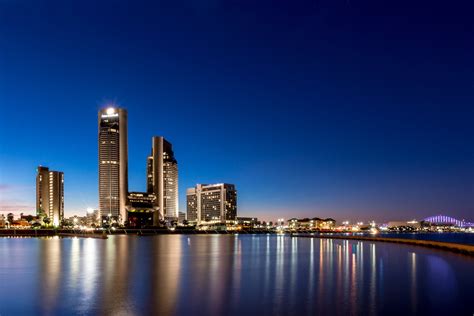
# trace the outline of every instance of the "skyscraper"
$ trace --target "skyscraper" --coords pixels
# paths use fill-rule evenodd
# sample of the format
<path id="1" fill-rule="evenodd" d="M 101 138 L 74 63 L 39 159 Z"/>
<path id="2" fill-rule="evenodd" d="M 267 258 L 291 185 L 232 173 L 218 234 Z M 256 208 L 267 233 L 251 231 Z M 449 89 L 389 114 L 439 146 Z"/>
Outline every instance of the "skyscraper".
<path id="1" fill-rule="evenodd" d="M 36 203 L 37 215 L 44 213 L 51 221 L 54 226 L 59 226 L 64 216 L 64 176 L 63 172 L 55 171 L 51 171 L 46 167 L 39 166 L 37 169 L 36 184 Z"/>
<path id="2" fill-rule="evenodd" d="M 187 215 L 188 221 L 199 224 L 203 222 L 210 223 L 223 223 L 236 220 L 237 212 L 237 192 L 233 184 L 228 184 L 222 183 L 209 185 L 203 184 L 199 184 L 194 188 L 187 189 Z"/>
<path id="3" fill-rule="evenodd" d="M 152 145 L 151 156 L 148 157 L 147 162 L 147 189 L 148 193 L 154 193 L 156 197 L 156 204 L 160 212 L 155 212 L 153 220 L 154 220 L 154 225 L 159 225 L 159 220 L 177 220 L 178 214 L 178 170 L 177 161 L 174 156 L 172 144 L 162 137 L 157 136 L 152 138 Z"/>
<path id="4" fill-rule="evenodd" d="M 128 155 L 127 132 L 127 110 L 120 108 L 109 107 L 109 108 L 100 110 L 98 114 L 99 177 L 99 210 L 102 220 L 109 217 L 123 224 L 127 219 L 127 213 L 126 209 L 128 189 Z"/>

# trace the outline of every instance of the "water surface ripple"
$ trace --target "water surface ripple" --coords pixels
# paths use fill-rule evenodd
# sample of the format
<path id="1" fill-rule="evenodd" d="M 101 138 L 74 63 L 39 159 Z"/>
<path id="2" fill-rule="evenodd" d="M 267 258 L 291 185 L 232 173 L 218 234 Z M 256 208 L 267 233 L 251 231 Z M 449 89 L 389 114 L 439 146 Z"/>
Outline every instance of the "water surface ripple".
<path id="1" fill-rule="evenodd" d="M 303 238 L 271 235 L 165 235 L 145 237 L 118 235 L 105 240 L 69 238 L 0 238 L 0 315 L 69 315 L 73 314 L 138 315 L 158 314 L 163 315 L 412 315 L 418 314 L 441 315 L 472 315 L 474 311 L 474 259 L 468 256 L 420 247 L 377 242 Z"/>

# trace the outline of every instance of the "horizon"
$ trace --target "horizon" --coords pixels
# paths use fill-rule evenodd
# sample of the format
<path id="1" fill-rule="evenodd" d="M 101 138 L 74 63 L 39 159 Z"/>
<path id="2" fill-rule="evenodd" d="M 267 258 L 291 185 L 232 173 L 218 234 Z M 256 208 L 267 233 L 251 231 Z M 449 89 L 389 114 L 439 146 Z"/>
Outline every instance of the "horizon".
<path id="1" fill-rule="evenodd" d="M 276 218 L 330 217 L 339 221 L 378 221 L 421 219 L 438 214 L 474 221 L 474 127 L 472 123 L 474 98 L 471 26 L 468 3 L 463 11 L 432 4 L 428 13 L 420 3 L 408 7 L 372 2 L 301 3 L 293 4 L 265 2 L 235 5 L 220 3 L 136 4 L 129 7 L 110 3 L 64 4 L 59 1 L 47 1 L 27 9 L 24 4 L 0 3 L 0 43 L 5 49 L 0 50 L 0 135 L 0 213 L 21 212 L 35 214 L 35 169 L 40 165 L 65 173 L 65 216 L 84 215 L 87 208 L 98 208 L 98 165 L 97 112 L 111 103 L 128 110 L 129 191 L 146 191 L 146 160 L 151 147 L 151 136 L 161 135 L 171 142 L 178 162 L 180 212 L 186 212 L 186 189 L 201 183 L 232 183 L 237 189 L 237 216 L 276 222 Z"/>

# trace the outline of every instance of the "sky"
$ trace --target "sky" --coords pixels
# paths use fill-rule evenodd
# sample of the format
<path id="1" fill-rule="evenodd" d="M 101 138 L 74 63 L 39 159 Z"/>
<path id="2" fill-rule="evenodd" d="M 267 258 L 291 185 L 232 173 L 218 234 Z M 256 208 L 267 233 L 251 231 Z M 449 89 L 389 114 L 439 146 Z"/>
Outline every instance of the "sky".
<path id="1" fill-rule="evenodd" d="M 128 109 L 129 189 L 137 192 L 146 189 L 146 158 L 150 151 L 152 136 L 160 135 L 172 142 L 179 167 L 180 210 L 185 211 L 185 190 L 197 183 L 234 183 L 238 191 L 238 216 L 258 216 L 265 220 L 296 217 L 332 217 L 338 220 L 405 220 L 443 214 L 474 221 L 474 35 L 473 5 L 467 1 L 367 1 L 345 0 L 279 1 L 116 1 L 26 1 L 0 0 L 0 212 L 35 212 L 35 167 L 42 165 L 65 172 L 65 216 L 84 214 L 87 207 L 98 207 L 97 111 L 112 103 Z"/>

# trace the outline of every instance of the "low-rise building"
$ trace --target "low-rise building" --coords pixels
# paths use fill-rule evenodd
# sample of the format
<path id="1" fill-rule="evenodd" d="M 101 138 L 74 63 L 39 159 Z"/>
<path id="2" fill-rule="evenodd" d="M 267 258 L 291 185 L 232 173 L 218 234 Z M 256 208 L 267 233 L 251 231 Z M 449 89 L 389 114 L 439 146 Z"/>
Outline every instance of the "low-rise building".
<path id="1" fill-rule="evenodd" d="M 5 218 L 3 214 L 1 215 L 0 216 L 0 228 L 7 228 L 8 224 L 6 219 Z"/>
<path id="2" fill-rule="evenodd" d="M 178 223 L 183 224 L 186 220 L 186 213 L 182 212 L 178 212 Z"/>
<path id="3" fill-rule="evenodd" d="M 149 226 L 153 226 L 154 224 L 153 218 L 155 213 L 159 211 L 156 202 L 156 197 L 154 193 L 140 192 L 129 192 L 127 204 L 126 208 L 127 212 L 127 224 L 129 227 L 138 228 Z"/>
<path id="4" fill-rule="evenodd" d="M 334 219 L 330 218 L 323 219 L 316 217 L 312 218 L 304 218 L 302 219 L 292 218 L 288 220 L 288 228 L 294 230 L 331 230 L 335 228 L 336 222 Z"/>
<path id="5" fill-rule="evenodd" d="M 237 217 L 237 224 L 245 228 L 251 228 L 256 227 L 254 226 L 258 224 L 258 219 L 253 217 Z"/>
<path id="6" fill-rule="evenodd" d="M 414 221 L 390 221 L 389 223 L 388 221 L 387 227 L 390 229 L 402 227 L 409 227 L 415 229 L 421 228 L 421 226 L 420 222 Z"/>

